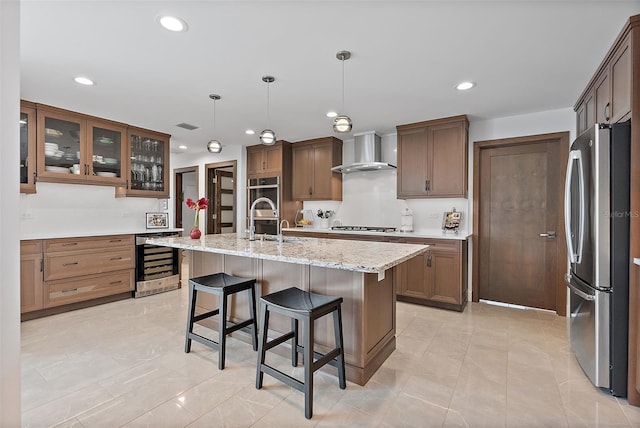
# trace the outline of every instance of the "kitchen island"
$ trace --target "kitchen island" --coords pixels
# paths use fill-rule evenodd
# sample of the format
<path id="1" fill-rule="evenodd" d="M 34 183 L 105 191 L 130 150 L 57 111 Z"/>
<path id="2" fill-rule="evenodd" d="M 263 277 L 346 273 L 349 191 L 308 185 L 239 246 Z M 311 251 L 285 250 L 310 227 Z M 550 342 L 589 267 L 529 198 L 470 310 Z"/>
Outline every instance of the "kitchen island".
<path id="1" fill-rule="evenodd" d="M 197 240 L 186 238 L 157 238 L 146 240 L 149 244 L 167 246 L 190 250 L 190 275 L 194 277 L 219 272 L 244 277 L 255 277 L 259 286 L 258 295 L 263 295 L 294 286 L 317 293 L 343 297 L 342 313 L 347 379 L 363 386 L 395 349 L 395 318 L 396 266 L 428 250 L 427 245 L 372 242 L 311 238 L 286 238 L 285 242 L 265 240 L 250 241 L 239 234 L 232 233 L 205 236 Z M 333 348 L 333 330 L 330 316 L 316 321 L 315 334 L 316 349 L 320 352 L 325 352 Z M 238 318 L 247 317 L 246 297 L 241 296 L 230 301 L 231 316 L 238 312 Z M 270 328 L 280 333 L 290 331 L 289 319 L 277 317 L 275 313 L 270 320 Z M 215 297 L 204 295 L 197 305 L 207 308 L 218 307 Z"/>

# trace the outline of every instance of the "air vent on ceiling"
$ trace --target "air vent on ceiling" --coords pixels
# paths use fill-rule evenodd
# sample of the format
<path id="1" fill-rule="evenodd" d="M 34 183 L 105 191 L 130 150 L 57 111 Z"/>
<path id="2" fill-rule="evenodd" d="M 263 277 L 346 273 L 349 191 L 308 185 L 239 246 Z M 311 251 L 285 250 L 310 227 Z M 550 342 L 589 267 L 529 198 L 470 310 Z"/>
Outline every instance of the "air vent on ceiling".
<path id="1" fill-rule="evenodd" d="M 181 123 L 176 125 L 178 127 L 180 127 L 187 130 L 193 130 L 198 129 L 198 126 L 193 125 L 186 123 Z"/>

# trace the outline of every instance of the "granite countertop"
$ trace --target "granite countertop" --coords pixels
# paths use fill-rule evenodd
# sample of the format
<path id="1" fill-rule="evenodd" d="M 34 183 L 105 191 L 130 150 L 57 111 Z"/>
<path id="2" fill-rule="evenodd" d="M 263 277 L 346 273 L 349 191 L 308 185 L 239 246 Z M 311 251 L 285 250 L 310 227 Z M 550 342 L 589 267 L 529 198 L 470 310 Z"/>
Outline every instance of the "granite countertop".
<path id="1" fill-rule="evenodd" d="M 355 241 L 315 238 L 302 238 L 284 237 L 289 241 L 281 244 L 276 241 L 250 241 L 241 234 L 233 233 L 225 234 L 205 235 L 196 240 L 187 237 L 173 238 L 157 238 L 147 239 L 147 244 L 166 246 L 185 249 L 292 263 L 367 273 L 377 273 L 380 280 L 384 277 L 384 271 L 428 250 L 427 245 L 380 242 Z"/>
<path id="2" fill-rule="evenodd" d="M 289 231 L 307 233 L 326 233 L 340 235 L 361 235 L 387 237 L 417 238 L 438 239 L 461 240 L 467 240 L 471 235 L 469 232 L 461 231 L 457 233 L 451 232 L 444 233 L 441 229 L 425 230 L 420 230 L 412 232 L 383 232 L 361 231 L 334 230 L 330 229 L 306 228 L 295 227 L 297 228 L 283 228 L 284 232 Z"/>

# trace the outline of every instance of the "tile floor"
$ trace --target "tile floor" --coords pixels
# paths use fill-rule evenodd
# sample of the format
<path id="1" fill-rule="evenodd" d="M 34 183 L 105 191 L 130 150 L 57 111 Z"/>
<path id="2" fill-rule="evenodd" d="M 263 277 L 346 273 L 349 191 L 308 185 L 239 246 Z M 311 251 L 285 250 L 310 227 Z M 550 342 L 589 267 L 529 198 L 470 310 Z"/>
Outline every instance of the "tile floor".
<path id="1" fill-rule="evenodd" d="M 336 377 L 320 372 L 315 375 L 314 419 L 306 420 L 303 415 L 303 395 L 266 375 L 263 390 L 254 389 L 256 355 L 249 345 L 236 339 L 229 339 L 225 371 L 217 370 L 217 353 L 194 342 L 190 355 L 183 352 L 187 288 L 139 299 L 131 299 L 22 323 L 23 427 L 299 427 L 304 426 L 435 427 L 640 427 L 640 409 L 595 389 L 581 371 L 568 347 L 565 319 L 548 312 L 507 308 L 471 302 L 463 314 L 403 303 L 397 303 L 397 349 L 364 388 L 349 382 L 346 390 L 339 390 Z M 273 355 L 269 361 L 287 369 L 288 361 Z M 300 368 L 288 370 L 300 375 Z"/>

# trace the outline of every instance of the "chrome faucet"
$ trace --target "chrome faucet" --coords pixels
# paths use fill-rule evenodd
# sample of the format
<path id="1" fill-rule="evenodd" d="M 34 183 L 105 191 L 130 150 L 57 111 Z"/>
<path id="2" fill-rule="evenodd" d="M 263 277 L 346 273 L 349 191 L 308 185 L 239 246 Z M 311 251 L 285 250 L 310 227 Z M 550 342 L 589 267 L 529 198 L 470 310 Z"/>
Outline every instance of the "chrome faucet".
<path id="1" fill-rule="evenodd" d="M 278 242 L 281 243 L 283 242 L 283 225 L 286 221 L 287 228 L 291 227 L 287 219 L 282 219 L 279 225 L 279 229 Z"/>
<path id="2" fill-rule="evenodd" d="M 268 198 L 264 197 L 260 197 L 254 201 L 251 205 L 250 210 L 250 219 L 249 238 L 250 242 L 255 240 L 255 207 L 258 203 L 263 202 L 268 203 L 271 207 L 273 211 L 275 217 L 277 217 L 278 213 L 274 203 Z"/>

